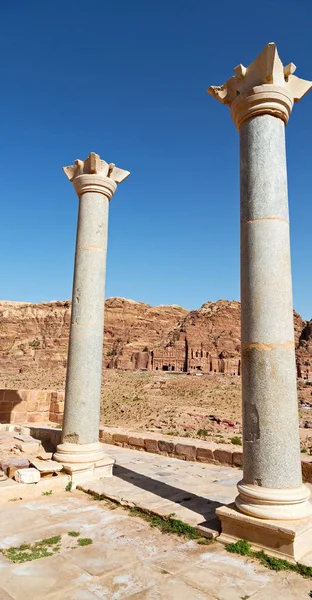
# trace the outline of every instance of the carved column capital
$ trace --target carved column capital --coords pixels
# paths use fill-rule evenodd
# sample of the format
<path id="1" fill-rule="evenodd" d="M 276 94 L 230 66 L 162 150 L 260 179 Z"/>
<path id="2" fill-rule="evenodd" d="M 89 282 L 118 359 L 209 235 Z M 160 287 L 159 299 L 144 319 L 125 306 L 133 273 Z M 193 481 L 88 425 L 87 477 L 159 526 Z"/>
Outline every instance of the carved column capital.
<path id="1" fill-rule="evenodd" d="M 284 67 L 278 55 L 275 43 L 269 43 L 251 65 L 247 68 L 240 64 L 234 69 L 235 75 L 230 78 L 221 86 L 212 86 L 208 89 L 208 93 L 215 97 L 218 101 L 229 106 L 235 125 L 239 131 L 244 122 L 253 117 L 265 114 L 272 115 L 283 120 L 287 124 L 294 102 L 298 101 L 312 88 L 312 82 L 301 79 L 292 74 L 297 70 L 293 62 Z"/>
<path id="2" fill-rule="evenodd" d="M 68 178 L 73 184 L 79 198 L 83 193 L 90 192 L 102 193 L 110 200 L 117 189 L 117 185 L 126 179 L 130 173 L 117 167 L 112 163 L 108 163 L 100 158 L 98 154 L 94 153 L 90 153 L 89 157 L 83 161 L 77 159 L 74 165 L 63 167 L 64 172 Z"/>

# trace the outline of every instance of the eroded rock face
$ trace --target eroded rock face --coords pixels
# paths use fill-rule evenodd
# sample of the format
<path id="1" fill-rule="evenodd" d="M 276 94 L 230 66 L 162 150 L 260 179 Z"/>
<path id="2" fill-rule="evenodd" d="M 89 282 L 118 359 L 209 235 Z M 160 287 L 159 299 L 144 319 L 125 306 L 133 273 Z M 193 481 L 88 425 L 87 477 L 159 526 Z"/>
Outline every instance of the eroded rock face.
<path id="1" fill-rule="evenodd" d="M 105 335 L 103 353 L 103 367 L 134 370 L 139 369 L 222 373 L 240 374 L 240 303 L 236 301 L 219 300 L 218 302 L 207 302 L 201 308 L 189 312 L 185 309 L 175 305 L 154 307 L 147 304 L 121 298 L 108 298 L 105 304 Z M 68 339 L 71 305 L 70 300 L 36 304 L 8 302 L 0 302 L 0 378 L 28 370 L 66 368 Z M 304 322 L 298 313 L 294 313 L 294 326 L 296 345 L 298 375 L 304 377 L 312 377 L 312 321 Z"/>

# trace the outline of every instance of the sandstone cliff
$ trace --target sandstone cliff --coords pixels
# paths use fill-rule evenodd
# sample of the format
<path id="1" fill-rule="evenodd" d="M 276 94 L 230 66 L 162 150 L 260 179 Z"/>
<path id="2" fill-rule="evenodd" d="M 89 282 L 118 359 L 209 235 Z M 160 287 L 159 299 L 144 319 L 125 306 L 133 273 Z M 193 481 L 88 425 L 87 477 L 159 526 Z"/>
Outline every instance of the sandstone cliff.
<path id="1" fill-rule="evenodd" d="M 103 366 L 124 369 L 151 368 L 161 369 L 168 364 L 173 371 L 176 364 L 185 366 L 186 370 L 196 369 L 237 373 L 239 369 L 240 337 L 240 302 L 223 300 L 205 303 L 201 308 L 190 312 L 178 306 L 161 306 L 153 307 L 147 304 L 120 298 L 108 298 L 105 304 L 105 336 L 103 354 Z M 8 302 L 2 301 L 0 305 L 0 377 L 3 382 L 6 375 L 32 370 L 51 370 L 60 368 L 65 374 L 71 301 L 59 301 L 37 304 Z M 300 373 L 304 376 L 312 367 L 312 321 L 304 322 L 298 314 L 294 312 L 294 323 L 297 358 Z"/>

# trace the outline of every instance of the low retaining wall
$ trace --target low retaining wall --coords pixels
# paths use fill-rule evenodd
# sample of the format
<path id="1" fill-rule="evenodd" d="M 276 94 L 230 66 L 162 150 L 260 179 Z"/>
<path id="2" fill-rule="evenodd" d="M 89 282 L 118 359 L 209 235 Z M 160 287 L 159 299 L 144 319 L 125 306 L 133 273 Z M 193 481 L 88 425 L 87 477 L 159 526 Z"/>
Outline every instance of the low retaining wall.
<path id="1" fill-rule="evenodd" d="M 218 444 L 214 442 L 207 442 L 197 439 L 172 437 L 159 434 L 140 432 L 131 432 L 116 428 L 100 426 L 99 439 L 104 443 L 177 458 L 182 460 L 195 461 L 206 463 L 219 464 L 236 467 L 242 467 L 243 463 L 243 453 L 241 448 L 230 444 Z M 301 454 L 302 473 L 304 481 L 312 483 L 312 456 Z"/>
<path id="2" fill-rule="evenodd" d="M 47 390 L 14 390 L 5 388 L 0 390 L 0 423 L 10 423 L 17 424 L 54 422 L 60 424 L 62 423 L 64 408 L 64 393 Z"/>

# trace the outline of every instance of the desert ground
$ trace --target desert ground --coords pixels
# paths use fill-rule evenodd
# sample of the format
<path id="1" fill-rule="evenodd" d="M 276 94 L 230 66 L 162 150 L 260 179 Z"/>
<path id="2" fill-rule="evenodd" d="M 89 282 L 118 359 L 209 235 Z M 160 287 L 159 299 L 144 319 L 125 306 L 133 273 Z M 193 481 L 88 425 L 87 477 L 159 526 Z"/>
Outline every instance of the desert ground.
<path id="1" fill-rule="evenodd" d="M 101 424 L 137 430 L 158 431 L 166 434 L 190 437 L 203 437 L 220 441 L 229 441 L 233 436 L 241 433 L 241 377 L 216 374 L 210 375 L 197 375 L 145 372 L 129 372 L 105 369 L 103 373 L 102 385 Z M 59 368 L 53 370 L 38 369 L 25 371 L 0 379 L 0 387 L 20 389 L 44 389 L 63 390 L 65 383 L 65 369 Z M 310 444 L 310 429 L 307 425 L 311 419 L 312 427 L 312 410 L 308 406 L 312 401 L 312 386 L 300 380 L 298 384 L 299 416 L 302 431 L 301 435 L 304 445 L 312 446 L 312 436 Z M 307 406 L 303 407 L 303 401 Z"/>

